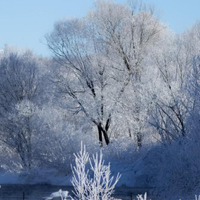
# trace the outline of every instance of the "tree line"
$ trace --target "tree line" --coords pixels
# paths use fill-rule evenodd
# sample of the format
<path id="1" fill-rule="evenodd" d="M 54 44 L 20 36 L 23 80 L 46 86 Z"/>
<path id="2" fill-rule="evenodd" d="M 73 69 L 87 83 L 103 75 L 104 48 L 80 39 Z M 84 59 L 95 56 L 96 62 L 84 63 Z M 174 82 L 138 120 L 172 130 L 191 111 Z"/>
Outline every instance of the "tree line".
<path id="1" fill-rule="evenodd" d="M 61 20 L 55 23 L 52 31 L 45 36 L 47 46 L 52 53 L 52 58 L 42 58 L 35 55 L 30 51 L 21 51 L 6 47 L 0 56 L 0 139 L 2 148 L 7 149 L 8 155 L 17 155 L 17 160 L 10 161 L 14 167 L 16 162 L 19 168 L 29 169 L 33 166 L 37 166 L 41 164 L 57 166 L 61 163 L 65 164 L 66 160 L 71 158 L 71 154 L 76 150 L 76 144 L 85 139 L 85 144 L 104 146 L 121 139 L 130 140 L 139 151 L 144 145 L 161 143 L 165 145 L 182 138 L 188 137 L 199 130 L 199 122 L 200 116 L 199 112 L 200 100 L 199 86 L 200 82 L 200 59 L 199 55 L 200 39 L 200 24 L 196 23 L 192 28 L 181 34 L 173 34 L 156 16 L 156 12 L 152 7 L 132 1 L 127 5 L 123 5 L 109 1 L 97 1 L 94 7 L 85 17 L 74 19 Z"/>

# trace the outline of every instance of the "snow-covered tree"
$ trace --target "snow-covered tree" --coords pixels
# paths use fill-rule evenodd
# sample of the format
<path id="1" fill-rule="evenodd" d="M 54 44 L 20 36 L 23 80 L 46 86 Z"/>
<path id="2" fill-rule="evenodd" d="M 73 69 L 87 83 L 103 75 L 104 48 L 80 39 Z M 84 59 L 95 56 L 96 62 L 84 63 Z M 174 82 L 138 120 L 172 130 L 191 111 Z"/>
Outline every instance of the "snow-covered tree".
<path id="1" fill-rule="evenodd" d="M 60 21 L 55 24 L 53 32 L 46 36 L 48 47 L 54 54 L 55 58 L 60 64 L 59 70 L 56 81 L 62 93 L 67 96 L 69 105 L 73 109 L 74 113 L 83 115 L 91 121 L 91 123 L 97 127 L 100 145 L 103 144 L 102 134 L 104 137 L 106 144 L 109 144 L 109 131 L 112 124 L 119 127 L 131 123 L 126 122 L 126 118 L 119 120 L 118 115 L 126 115 L 122 108 L 124 104 L 129 104 L 129 109 L 132 108 L 135 124 L 135 130 L 138 146 L 141 146 L 142 139 L 141 126 L 141 117 L 142 113 L 141 100 L 141 80 L 144 62 L 143 61 L 147 56 L 149 50 L 158 39 L 163 29 L 158 19 L 154 17 L 152 10 L 140 7 L 139 12 L 132 4 L 132 7 L 118 4 L 113 2 L 101 1 L 97 1 L 94 9 L 86 17 L 81 19 L 65 20 Z M 125 98 L 130 93 L 135 97 L 129 98 Z M 129 102 L 124 101 L 125 99 Z"/>
<path id="2" fill-rule="evenodd" d="M 188 135 L 192 123 L 188 124 L 188 116 L 191 120 L 191 114 L 196 112 L 197 110 L 194 108 L 196 105 L 198 93 L 196 89 L 198 88 L 198 53 L 199 49 L 198 44 L 198 33 L 197 28 L 195 25 L 192 29 L 181 35 L 177 35 L 169 34 L 166 38 L 161 44 L 168 44 L 163 47 L 160 46 L 159 50 L 154 54 L 152 59 L 154 62 L 155 69 L 157 69 L 155 79 L 152 81 L 155 87 L 151 90 L 154 107 L 155 106 L 151 113 L 152 117 L 150 122 L 157 130 L 161 137 L 161 140 L 165 143 L 169 143 L 173 140 L 176 140 L 180 137 L 184 137 Z"/>
<path id="3" fill-rule="evenodd" d="M 20 53 L 16 51 L 6 47 L 5 52 L 1 55 L 0 64 L 0 127 L 1 141 L 20 157 L 23 166 L 30 169 L 32 162 L 32 138 L 34 131 L 32 124 L 34 120 L 34 114 L 36 107 L 37 98 L 39 93 L 38 80 L 38 68 L 39 64 L 36 57 L 29 51 L 24 52 Z"/>
<path id="4" fill-rule="evenodd" d="M 100 152 L 100 154 L 93 155 L 93 158 L 91 159 L 88 154 L 85 147 L 81 145 L 81 149 L 79 153 L 75 154 L 75 167 L 74 165 L 72 169 L 73 171 L 73 175 L 72 182 L 74 189 L 75 199 L 80 200 L 101 200 L 99 199 L 107 200 L 111 200 L 114 192 L 114 189 L 120 177 L 119 173 L 115 179 L 114 178 L 111 174 L 110 168 L 110 164 L 106 165 L 104 162 L 102 152 Z"/>

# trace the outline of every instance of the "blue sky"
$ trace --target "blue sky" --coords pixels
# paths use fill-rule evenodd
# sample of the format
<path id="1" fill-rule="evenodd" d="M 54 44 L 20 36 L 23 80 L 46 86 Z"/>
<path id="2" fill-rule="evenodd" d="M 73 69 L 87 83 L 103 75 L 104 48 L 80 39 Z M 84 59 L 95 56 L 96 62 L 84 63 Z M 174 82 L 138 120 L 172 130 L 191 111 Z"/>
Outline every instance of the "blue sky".
<path id="1" fill-rule="evenodd" d="M 0 0 L 0 48 L 3 48 L 5 44 L 6 44 L 20 48 L 28 48 L 34 51 L 36 54 L 46 56 L 50 55 L 50 52 L 44 44 L 44 35 L 52 30 L 54 22 L 60 19 L 67 17 L 80 17 L 85 15 L 89 9 L 93 7 L 94 0 L 24 0 Z M 200 20 L 200 0 L 142 0 L 146 3 L 154 4 L 156 8 L 159 12 L 161 21 L 167 24 L 171 30 L 178 33 L 182 32 L 193 25 L 196 21 Z M 126 0 L 113 0 L 120 3 L 126 3 Z"/>

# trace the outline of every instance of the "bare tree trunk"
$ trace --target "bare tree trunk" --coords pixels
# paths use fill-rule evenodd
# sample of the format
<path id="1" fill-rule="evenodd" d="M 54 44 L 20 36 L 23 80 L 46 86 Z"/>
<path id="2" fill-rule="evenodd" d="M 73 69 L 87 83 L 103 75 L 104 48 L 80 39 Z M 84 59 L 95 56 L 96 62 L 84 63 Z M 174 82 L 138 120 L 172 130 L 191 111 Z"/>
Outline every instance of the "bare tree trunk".
<path id="1" fill-rule="evenodd" d="M 142 133 L 141 132 L 137 132 L 137 145 L 139 149 L 142 147 Z"/>
<path id="2" fill-rule="evenodd" d="M 102 123 L 100 122 L 97 127 L 98 129 L 99 138 L 99 142 L 101 147 L 103 146 L 103 136 L 104 138 L 104 139 L 107 146 L 110 142 L 108 135 L 107 130 L 102 127 Z"/>
<path id="3" fill-rule="evenodd" d="M 97 127 L 98 129 L 99 139 L 99 143 L 102 148 L 103 145 L 102 134 L 101 127 L 101 123 L 99 123 Z"/>
<path id="4" fill-rule="evenodd" d="M 108 131 L 105 131 L 102 127 L 102 130 L 106 144 L 107 146 L 110 142 L 109 138 L 107 132 Z"/>

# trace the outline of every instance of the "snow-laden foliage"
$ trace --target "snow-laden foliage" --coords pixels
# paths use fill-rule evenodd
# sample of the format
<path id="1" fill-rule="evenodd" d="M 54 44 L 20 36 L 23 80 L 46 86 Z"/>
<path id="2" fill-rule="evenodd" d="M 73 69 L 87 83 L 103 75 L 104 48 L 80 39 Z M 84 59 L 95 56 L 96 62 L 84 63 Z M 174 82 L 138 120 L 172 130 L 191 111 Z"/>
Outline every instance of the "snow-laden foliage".
<path id="1" fill-rule="evenodd" d="M 143 197 L 143 195 L 139 195 L 137 196 L 137 200 L 147 200 L 147 193 L 145 193 Z"/>
<path id="2" fill-rule="evenodd" d="M 80 200 L 95 200 L 93 199 L 99 200 L 101 199 L 106 200 L 110 200 L 114 198 L 110 197 L 114 194 L 114 189 L 118 181 L 120 177 L 119 173 L 115 179 L 113 176 L 111 176 L 110 164 L 107 165 L 104 163 L 102 151 L 99 154 L 93 155 L 92 159 L 90 158 L 88 152 L 87 154 L 85 146 L 81 145 L 81 149 L 79 153 L 75 154 L 75 165 L 72 169 L 73 173 L 72 184 L 74 188 L 75 199 Z"/>
<path id="3" fill-rule="evenodd" d="M 32 145 L 32 137 L 36 134 L 34 128 L 35 118 L 34 111 L 37 106 L 37 102 L 39 95 L 40 90 L 39 85 L 38 68 L 40 64 L 38 60 L 32 53 L 28 51 L 22 53 L 6 48 L 0 60 L 0 72 L 1 76 L 0 83 L 0 122 L 1 142 L 2 142 L 20 157 L 23 167 L 30 168 L 32 164 L 32 154 L 33 150 Z"/>
<path id="4" fill-rule="evenodd" d="M 30 177 L 39 176 L 44 170 L 71 176 L 70 165 L 76 162 L 73 156 L 77 151 L 81 140 L 87 146 L 88 156 L 101 149 L 104 154 L 105 163 L 111 162 L 114 173 L 119 172 L 126 175 L 120 179 L 119 183 L 138 186 L 155 186 L 158 193 L 165 195 L 169 192 L 179 195 L 192 194 L 199 186 L 199 168 L 200 164 L 198 153 L 200 149 L 198 145 L 200 124 L 200 24 L 196 23 L 193 27 L 181 34 L 175 34 L 169 31 L 156 16 L 152 8 L 137 1 L 131 1 L 126 5 L 119 4 L 114 2 L 101 0 L 96 2 L 94 6 L 85 17 L 77 19 L 66 19 L 56 22 L 52 31 L 45 36 L 47 44 L 54 58 L 43 58 L 35 56 L 31 51 L 21 51 L 7 47 L 0 54 L 0 148 L 1 170 L 28 173 Z"/>
<path id="5" fill-rule="evenodd" d="M 97 1 L 94 9 L 85 18 L 81 19 L 63 20 L 56 23 L 52 32 L 46 36 L 47 43 L 49 48 L 53 53 L 55 58 L 59 64 L 55 80 L 61 93 L 66 97 L 65 103 L 70 103 L 71 110 L 79 117 L 80 115 L 89 121 L 93 127 L 96 127 L 100 144 L 103 145 L 103 140 L 108 145 L 111 139 L 109 135 L 111 131 L 118 135 L 122 131 L 127 135 L 133 135 L 137 141 L 138 147 L 142 146 L 144 126 L 144 120 L 146 117 L 146 105 L 143 101 L 142 93 L 144 92 L 143 86 L 143 74 L 145 64 L 150 52 L 146 50 L 156 46 L 156 40 L 160 38 L 164 29 L 163 25 L 156 18 L 152 12 L 141 8 L 141 12 L 135 12 L 134 7 L 122 5 L 113 2 Z"/>
<path id="6" fill-rule="evenodd" d="M 48 197 L 44 199 L 47 199 L 45 200 L 52 199 L 55 197 L 59 197 L 63 200 L 70 198 L 70 199 L 75 200 L 113 200 L 115 199 L 111 196 L 114 194 L 114 189 L 116 185 L 120 178 L 121 177 L 118 173 L 115 179 L 112 175 L 111 177 L 110 163 L 107 165 L 105 164 L 103 159 L 103 155 L 101 150 L 99 154 L 97 153 L 90 158 L 85 146 L 81 144 L 81 149 L 79 153 L 74 154 L 75 158 L 75 163 L 73 167 L 72 168 L 73 176 L 71 181 L 74 188 L 74 197 L 70 196 L 67 191 L 58 190 L 60 191 L 53 193 Z"/>
<path id="7" fill-rule="evenodd" d="M 199 194 L 200 180 L 199 182 L 200 170 L 200 160 L 198 152 L 200 151 L 199 145 L 198 143 L 199 139 L 199 135 L 195 135 L 189 138 L 178 140 L 169 145 L 159 145 L 151 149 L 145 156 L 141 157 L 135 167 L 136 172 L 136 185 L 143 185 L 147 187 L 154 187 L 154 194 L 156 198 L 156 194 L 157 195 L 164 199 L 173 199 L 180 198 L 185 199 L 190 198 L 195 194 Z"/>

